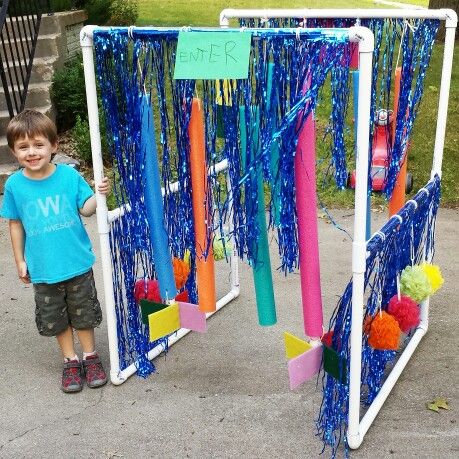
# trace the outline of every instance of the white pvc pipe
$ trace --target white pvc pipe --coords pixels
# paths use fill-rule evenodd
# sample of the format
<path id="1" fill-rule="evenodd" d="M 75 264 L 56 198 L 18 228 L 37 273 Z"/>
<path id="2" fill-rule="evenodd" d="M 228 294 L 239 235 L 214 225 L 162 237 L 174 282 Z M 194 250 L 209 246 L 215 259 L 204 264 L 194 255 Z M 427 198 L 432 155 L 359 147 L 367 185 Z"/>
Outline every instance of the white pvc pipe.
<path id="1" fill-rule="evenodd" d="M 97 208 L 97 222 L 99 234 L 102 266 L 108 339 L 109 343 L 110 371 L 111 382 L 116 385 L 123 383 L 130 376 L 136 372 L 136 365 L 132 364 L 121 372 L 118 351 L 117 324 L 113 284 L 113 276 L 111 260 L 109 239 L 110 223 L 123 215 L 126 211 L 130 212 L 130 205 L 127 204 L 108 213 L 105 195 L 96 192 Z M 82 50 L 88 111 L 93 166 L 95 183 L 97 187 L 104 175 L 99 124 L 93 50 L 93 32 L 96 26 L 85 26 L 80 32 L 80 43 Z M 216 311 L 206 315 L 206 319 L 239 295 L 238 266 L 237 252 L 233 249 L 233 253 L 231 257 L 231 290 L 216 303 Z M 216 174 L 228 168 L 227 160 L 225 159 L 210 169 L 209 174 Z M 191 331 L 186 329 L 180 329 L 175 335 L 169 338 L 170 346 Z M 157 346 L 148 353 L 148 358 L 152 359 L 162 352 L 162 346 Z M 167 193 L 179 191 L 179 183 L 175 182 L 168 188 Z M 163 195 L 167 192 L 162 188 Z M 231 190 L 229 185 L 229 195 Z"/>
<path id="2" fill-rule="evenodd" d="M 433 163 L 431 177 L 437 174 L 441 177 L 442 162 L 446 128 L 448 105 L 452 66 L 455 41 L 455 37 L 457 24 L 457 15 L 453 10 L 449 10 L 450 18 L 446 25 L 443 61 L 438 111 Z"/>
<path id="3" fill-rule="evenodd" d="M 216 310 L 206 314 L 206 319 L 207 319 L 239 295 L 239 288 L 233 290 L 233 289 L 216 303 Z M 134 363 L 118 373 L 115 379 L 111 378 L 112 384 L 119 385 L 126 381 L 126 379 L 136 373 L 137 369 Z M 168 338 L 168 346 L 171 346 L 188 334 L 192 330 L 182 328 Z M 164 345 L 159 345 L 149 351 L 147 356 L 150 361 L 159 355 L 164 351 Z"/>
<path id="4" fill-rule="evenodd" d="M 366 222 L 367 200 L 368 152 L 369 148 L 371 91 L 372 69 L 374 38 L 370 30 L 362 27 L 355 27 L 358 31 L 355 36 L 360 37 L 359 46 L 359 90 L 358 95 L 359 105 L 358 110 L 356 170 L 354 234 L 352 249 L 352 269 L 353 273 L 351 329 L 350 344 L 351 351 L 350 360 L 349 401 L 348 430 L 347 436 L 349 447 L 354 448 L 359 435 L 360 393 L 361 367 L 362 328 L 364 301 L 364 278 L 366 267 Z"/>
<path id="5" fill-rule="evenodd" d="M 122 206 L 114 209 L 108 212 L 108 220 L 110 224 L 117 219 L 123 216 L 126 212 L 130 212 L 131 208 L 130 204 L 125 204 Z M 215 175 L 224 170 L 228 168 L 228 163 L 226 159 L 224 159 L 210 168 L 209 175 Z M 179 191 L 180 185 L 178 181 L 177 181 L 169 185 L 167 190 L 167 194 Z M 166 195 L 166 191 L 164 187 L 161 187 L 162 196 Z"/>
<path id="6" fill-rule="evenodd" d="M 225 27 L 229 26 L 229 19 L 234 18 L 258 18 L 262 19 L 277 18 L 346 18 L 350 19 L 357 18 L 361 19 L 384 18 L 405 19 L 409 18 L 416 19 L 429 19 L 450 20 L 453 10 L 441 9 L 436 10 L 420 9 L 324 9 L 306 9 L 225 9 L 220 12 L 220 25 Z"/>
<path id="7" fill-rule="evenodd" d="M 239 284 L 238 256 L 235 239 L 233 231 L 233 222 L 232 224 L 233 217 L 231 213 L 228 217 L 229 225 L 228 232 L 230 235 L 230 241 L 229 241 L 232 246 L 232 252 L 230 260 L 231 266 L 231 289 L 233 293 L 238 297 L 240 289 Z M 227 179 L 227 184 L 228 202 L 231 203 L 233 198 L 232 192 L 231 181 L 228 172 Z"/>
<path id="8" fill-rule="evenodd" d="M 111 259 L 110 253 L 108 211 L 105 196 L 96 191 L 97 212 L 97 222 L 100 242 L 101 260 L 102 265 L 106 316 L 109 346 L 110 364 L 110 377 L 112 381 L 116 380 L 119 370 L 118 344 L 113 283 Z M 80 43 L 82 50 L 88 111 L 88 115 L 94 175 L 96 190 L 104 175 L 102 157 L 98 112 L 96 84 L 92 43 L 92 33 L 95 26 L 85 26 L 80 32 Z"/>
<path id="9" fill-rule="evenodd" d="M 364 256 L 361 237 L 355 236 L 353 246 L 353 285 L 350 378 L 349 411 L 347 440 L 350 448 L 355 449 L 360 446 L 365 435 L 421 339 L 428 330 L 429 300 L 424 301 L 421 306 L 421 321 L 415 333 L 380 390 L 378 395 L 368 409 L 361 422 L 359 422 L 360 408 L 361 347 L 363 311 Z M 446 32 L 436 134 L 433 163 L 431 177 L 437 174 L 441 177 L 441 172 L 446 126 L 448 103 L 457 21 L 457 14 L 452 9 L 433 10 L 421 9 L 387 10 L 383 9 L 351 10 L 327 10 L 299 9 L 283 10 L 279 9 L 263 10 L 248 10 L 224 9 L 220 15 L 220 26 L 228 27 L 230 18 L 258 18 L 262 19 L 277 18 L 366 18 L 437 19 L 445 21 Z M 366 207 L 366 203 L 358 204 L 357 188 L 356 195 L 354 231 L 361 231 L 364 227 L 364 221 L 360 214 Z M 357 173 L 361 170 L 357 164 Z M 362 136 L 359 130 L 358 139 Z M 359 121 L 361 118 L 359 106 Z"/>

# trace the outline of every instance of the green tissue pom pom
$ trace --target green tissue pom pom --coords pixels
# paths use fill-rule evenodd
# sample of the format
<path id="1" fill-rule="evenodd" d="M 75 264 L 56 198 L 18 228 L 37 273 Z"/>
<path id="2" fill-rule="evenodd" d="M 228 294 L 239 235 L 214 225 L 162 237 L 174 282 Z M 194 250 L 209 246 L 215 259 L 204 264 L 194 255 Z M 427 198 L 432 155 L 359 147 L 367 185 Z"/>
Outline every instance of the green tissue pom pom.
<path id="1" fill-rule="evenodd" d="M 432 294 L 432 288 L 428 277 L 422 267 L 418 265 L 413 266 L 408 266 L 402 271 L 400 281 L 400 287 L 401 293 L 410 297 L 418 303 L 422 302 L 424 300 L 430 295 Z"/>

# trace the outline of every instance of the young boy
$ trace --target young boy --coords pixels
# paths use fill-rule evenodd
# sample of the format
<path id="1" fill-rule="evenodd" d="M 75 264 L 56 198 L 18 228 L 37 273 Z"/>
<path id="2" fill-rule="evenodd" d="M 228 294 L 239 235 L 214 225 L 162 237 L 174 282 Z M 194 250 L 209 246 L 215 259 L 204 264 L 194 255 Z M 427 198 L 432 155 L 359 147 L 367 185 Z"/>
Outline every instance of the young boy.
<path id="1" fill-rule="evenodd" d="M 57 136 L 55 124 L 46 116 L 35 110 L 25 110 L 12 119 L 7 128 L 7 142 L 22 168 L 9 177 L 5 185 L 3 204 L 0 215 L 8 219 L 12 246 L 19 278 L 24 283 L 33 283 L 36 306 L 35 312 L 38 331 L 42 336 L 56 336 L 64 358 L 64 364 L 61 389 L 65 392 L 78 392 L 83 388 L 82 379 L 85 375 L 88 388 L 100 387 L 108 381 L 95 347 L 94 328 L 101 323 L 102 314 L 96 292 L 92 269 L 95 258 L 89 238 L 80 217 L 92 215 L 96 209 L 96 201 L 94 193 L 77 171 L 67 165 L 55 165 L 51 163 L 51 155 L 57 150 Z M 83 361 L 79 360 L 74 348 L 73 329 L 75 329 L 83 351 Z M 110 188 L 108 180 L 105 176 L 98 188 L 98 193 L 107 194 Z"/>

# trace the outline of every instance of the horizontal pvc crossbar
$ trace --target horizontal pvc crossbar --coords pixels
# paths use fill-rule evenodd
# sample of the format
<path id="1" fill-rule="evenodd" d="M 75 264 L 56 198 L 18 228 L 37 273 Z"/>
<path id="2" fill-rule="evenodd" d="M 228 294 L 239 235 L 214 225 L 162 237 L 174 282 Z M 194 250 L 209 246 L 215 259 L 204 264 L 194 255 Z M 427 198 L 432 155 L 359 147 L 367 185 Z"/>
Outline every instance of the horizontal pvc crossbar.
<path id="1" fill-rule="evenodd" d="M 108 220 L 110 223 L 114 221 L 122 216 L 127 212 L 131 212 L 131 207 L 128 203 L 122 206 L 109 211 L 108 212 Z M 211 176 L 215 175 L 227 169 L 228 165 L 227 159 L 224 159 L 210 168 L 208 175 Z M 163 197 L 167 192 L 167 194 L 177 192 L 180 187 L 180 183 L 177 181 L 172 183 L 168 186 L 167 191 L 163 186 L 161 189 Z"/>
<path id="2" fill-rule="evenodd" d="M 220 12 L 220 26 L 229 26 L 229 19 L 246 18 L 260 19 L 281 18 L 307 18 L 328 19 L 333 18 L 354 19 L 371 19 L 375 18 L 402 19 L 435 19 L 447 21 L 446 27 L 457 27 L 457 15 L 454 10 L 448 9 L 429 10 L 427 9 L 311 9 L 306 8 L 302 9 L 225 9 Z"/>
<path id="3" fill-rule="evenodd" d="M 216 310 L 206 314 L 206 320 L 239 295 L 239 290 L 238 286 L 234 286 L 229 292 L 216 303 Z M 114 384 L 121 384 L 129 377 L 136 373 L 137 369 L 135 363 L 133 363 L 117 374 L 117 382 Z M 170 347 L 192 331 L 188 329 L 182 328 L 168 337 L 168 346 Z M 162 353 L 165 349 L 165 345 L 157 345 L 156 347 L 149 351 L 147 355 L 150 361 Z"/>

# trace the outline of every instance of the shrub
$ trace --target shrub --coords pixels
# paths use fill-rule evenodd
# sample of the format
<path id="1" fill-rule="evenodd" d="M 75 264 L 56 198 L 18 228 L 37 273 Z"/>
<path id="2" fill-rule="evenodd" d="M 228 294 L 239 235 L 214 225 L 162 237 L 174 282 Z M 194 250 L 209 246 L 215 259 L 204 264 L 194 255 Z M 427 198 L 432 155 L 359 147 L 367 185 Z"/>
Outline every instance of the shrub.
<path id="1" fill-rule="evenodd" d="M 86 23 L 89 24 L 100 25 L 104 25 L 108 23 L 110 19 L 110 10 L 111 4 L 113 0 L 85 0 L 79 2 L 82 8 L 86 10 L 88 17 Z"/>
<path id="2" fill-rule="evenodd" d="M 90 138 L 89 124 L 87 119 L 83 118 L 78 115 L 76 119 L 76 123 L 72 130 L 71 135 L 77 152 L 82 161 L 88 165 L 92 165 L 92 152 Z M 111 161 L 108 152 L 108 146 L 106 138 L 106 124 L 101 112 L 99 112 L 99 119 L 100 121 L 99 126 L 101 138 L 101 146 L 104 163 L 108 165 Z"/>
<path id="3" fill-rule="evenodd" d="M 74 5 L 74 1 L 70 0 L 52 0 L 50 1 L 51 11 L 55 12 L 64 11 L 69 11 Z"/>
<path id="4" fill-rule="evenodd" d="M 76 151 L 81 159 L 87 164 L 92 164 L 92 157 L 90 140 L 89 125 L 87 119 L 82 119 L 78 114 L 76 118 L 76 123 L 72 130 L 72 138 L 75 144 Z"/>
<path id="5" fill-rule="evenodd" d="M 138 17 L 138 0 L 112 0 L 112 4 L 110 8 L 110 23 L 117 26 L 127 26 L 135 24 Z"/>
<path id="6" fill-rule="evenodd" d="M 84 75 L 84 71 L 81 56 L 78 56 L 65 64 L 63 68 L 58 70 L 54 73 L 52 82 L 51 95 L 56 112 L 56 123 L 59 131 L 61 132 L 74 126 L 79 115 L 82 118 L 86 117 L 87 111 Z"/>

